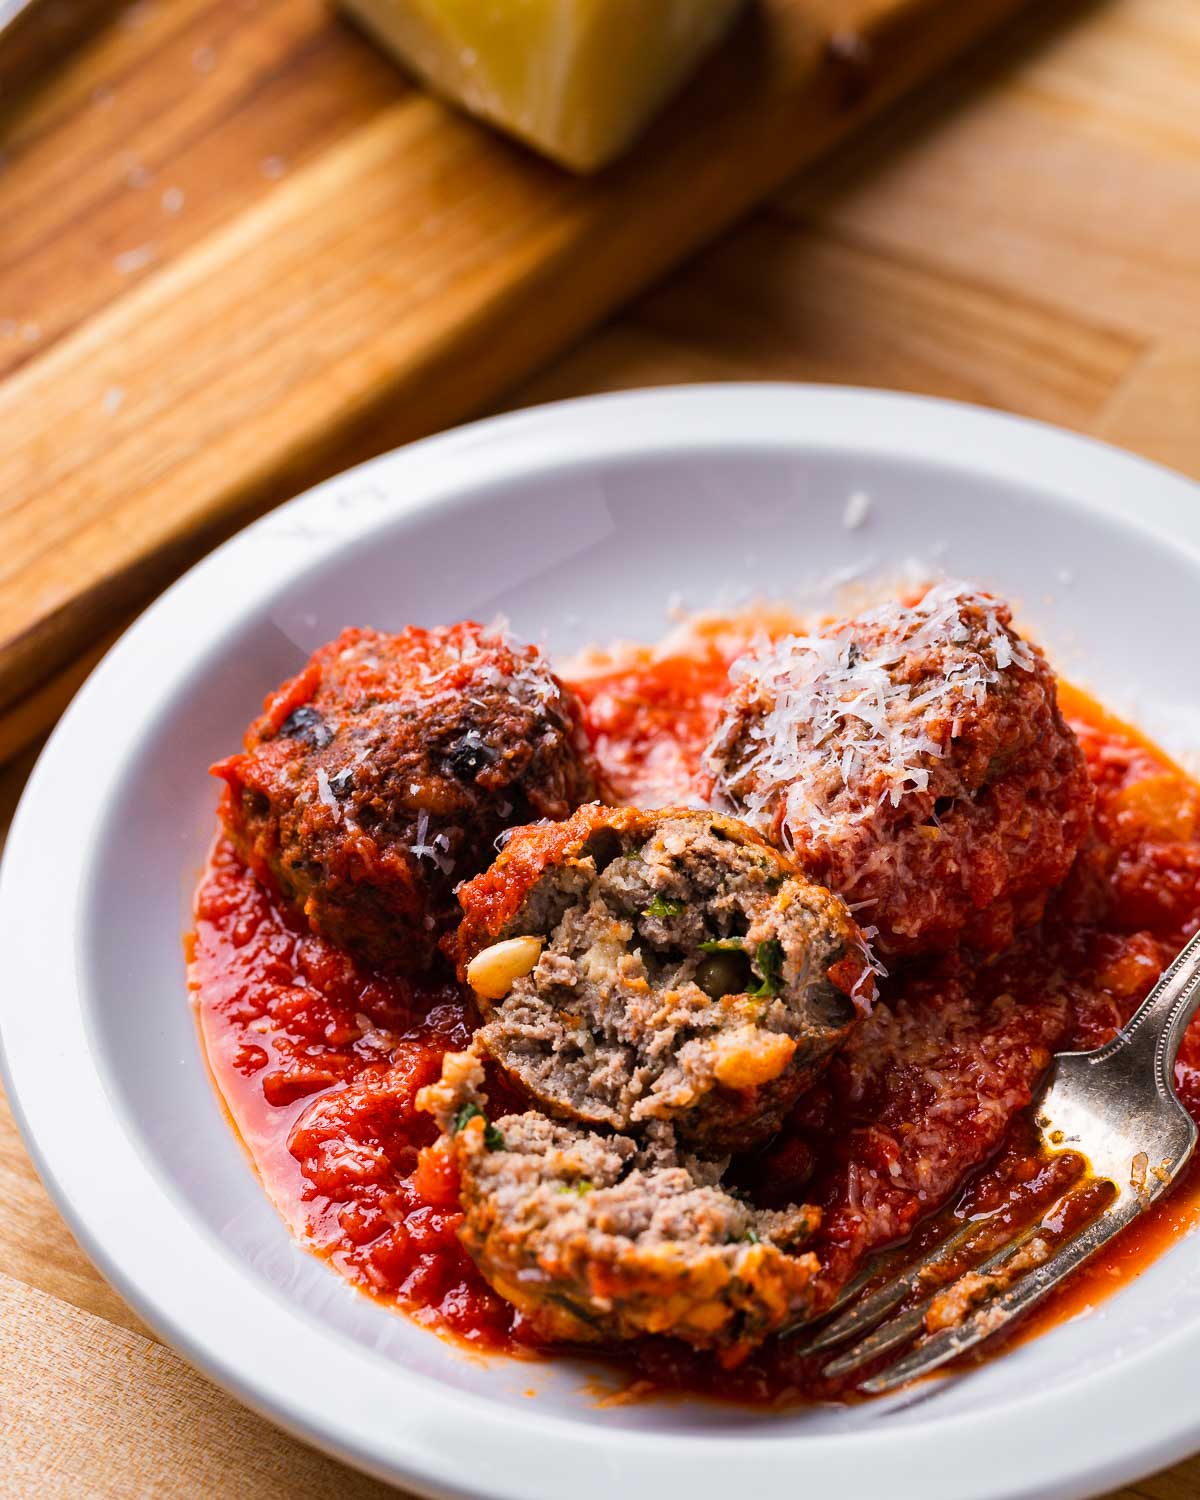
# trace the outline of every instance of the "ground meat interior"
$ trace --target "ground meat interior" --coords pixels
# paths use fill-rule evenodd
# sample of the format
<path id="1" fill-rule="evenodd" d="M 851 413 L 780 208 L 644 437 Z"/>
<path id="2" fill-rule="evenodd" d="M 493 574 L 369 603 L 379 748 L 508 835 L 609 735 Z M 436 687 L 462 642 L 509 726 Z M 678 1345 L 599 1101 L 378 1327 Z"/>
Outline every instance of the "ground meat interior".
<path id="1" fill-rule="evenodd" d="M 487 1120 L 482 1068 L 474 1052 L 447 1056 L 441 1082 L 422 1093 L 418 1102 L 435 1114 L 444 1133 L 441 1148 L 457 1170 L 464 1216 L 460 1238 L 486 1279 L 549 1341 L 612 1342 L 653 1334 L 682 1339 L 692 1347 L 717 1349 L 731 1363 L 771 1333 L 811 1313 L 818 1258 L 803 1251 L 820 1216 L 811 1206 L 762 1211 L 719 1185 L 722 1168 L 680 1148 L 671 1127 L 657 1124 L 638 1136 L 603 1134 L 557 1123 L 534 1111 Z"/>
<path id="2" fill-rule="evenodd" d="M 538 1103 L 560 1116 L 627 1131 L 657 1119 L 673 1121 L 685 1140 L 714 1155 L 749 1146 L 775 1130 L 793 1101 L 818 1073 L 856 1020 L 855 987 L 865 1005 L 870 976 L 861 938 L 840 900 L 803 879 L 775 850 L 735 820 L 689 811 L 655 813 L 586 807 L 558 833 L 518 829 L 493 869 L 461 891 L 468 948 L 477 949 L 483 935 L 475 911 L 493 906 L 499 887 L 517 911 L 491 932 L 507 949 L 514 934 L 535 935 L 542 948 L 536 962 L 496 1004 L 486 1000 L 479 1043 Z M 498 949 L 484 948 L 465 970 L 472 980 Z"/>

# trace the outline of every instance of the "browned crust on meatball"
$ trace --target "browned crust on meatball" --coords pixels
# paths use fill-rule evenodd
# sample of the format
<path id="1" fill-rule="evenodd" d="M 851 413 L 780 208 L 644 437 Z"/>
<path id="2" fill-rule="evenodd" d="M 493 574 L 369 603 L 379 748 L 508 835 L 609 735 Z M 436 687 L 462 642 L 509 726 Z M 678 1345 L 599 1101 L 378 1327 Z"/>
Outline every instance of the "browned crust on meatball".
<path id="1" fill-rule="evenodd" d="M 965 584 L 946 584 L 930 590 L 913 606 L 890 605 L 806 637 L 791 638 L 750 652 L 730 669 L 734 687 L 707 755 L 717 797 L 792 851 L 803 869 L 844 896 L 884 957 L 944 951 L 962 941 L 990 953 L 1008 945 L 1016 928 L 1039 920 L 1048 891 L 1064 879 L 1089 827 L 1092 792 L 1081 749 L 1058 708 L 1055 677 L 1042 652 L 1014 632 L 1008 605 Z"/>
<path id="2" fill-rule="evenodd" d="M 654 1121 L 670 1121 L 690 1146 L 713 1155 L 747 1148 L 770 1135 L 848 1034 L 871 988 L 869 961 L 861 936 L 840 899 L 805 879 L 769 841 L 734 819 L 682 808 L 650 812 L 587 806 L 562 825 L 515 830 L 492 868 L 461 889 L 460 973 L 472 977 L 471 960 L 498 941 L 530 935 L 543 943 L 535 965 L 498 998 L 481 997 L 484 1020 L 477 1042 L 540 1106 L 560 1117 L 633 1133 Z"/>
<path id="3" fill-rule="evenodd" d="M 648 1334 L 676 1337 L 699 1349 L 718 1350 L 724 1363 L 733 1364 L 769 1335 L 811 1314 L 819 1262 L 802 1248 L 819 1222 L 819 1210 L 807 1206 L 778 1211 L 757 1210 L 719 1187 L 715 1170 L 675 1149 L 668 1130 L 641 1145 L 625 1135 L 601 1135 L 526 1112 L 487 1122 L 478 1059 L 471 1053 L 448 1056 L 444 1082 L 423 1092 L 419 1102 L 437 1115 L 445 1133 L 439 1147 L 450 1154 L 459 1172 L 463 1244 L 491 1286 L 522 1312 L 545 1340 L 580 1343 L 624 1341 Z"/>
<path id="4" fill-rule="evenodd" d="M 485 865 L 502 830 L 535 817 L 562 818 L 596 792 L 593 766 L 583 744 L 576 704 L 533 646 L 519 645 L 496 629 L 468 622 L 431 630 L 410 627 L 396 636 L 352 628 L 316 652 L 302 671 L 270 697 L 245 737 L 245 750 L 212 768 L 227 783 L 221 814 L 235 844 L 252 869 L 304 915 L 312 929 L 372 966 L 396 973 L 419 973 L 430 966 L 439 938 L 458 919 L 452 888 Z"/>

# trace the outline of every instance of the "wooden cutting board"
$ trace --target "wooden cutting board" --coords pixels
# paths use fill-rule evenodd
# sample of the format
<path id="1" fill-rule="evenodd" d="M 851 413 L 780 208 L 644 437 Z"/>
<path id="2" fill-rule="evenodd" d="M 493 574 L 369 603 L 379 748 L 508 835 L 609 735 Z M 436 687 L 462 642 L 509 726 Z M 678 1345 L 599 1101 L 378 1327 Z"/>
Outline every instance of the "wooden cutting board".
<path id="1" fill-rule="evenodd" d="M 1002 0 L 759 0 L 733 37 L 626 161 L 592 181 L 576 179 L 431 100 L 320 0 L 92 0 L 73 9 L 49 3 L 0 53 L 0 760 L 44 730 L 122 623 L 181 569 L 252 516 L 343 466 L 473 414 L 903 91 L 941 67 L 1022 3 Z"/>

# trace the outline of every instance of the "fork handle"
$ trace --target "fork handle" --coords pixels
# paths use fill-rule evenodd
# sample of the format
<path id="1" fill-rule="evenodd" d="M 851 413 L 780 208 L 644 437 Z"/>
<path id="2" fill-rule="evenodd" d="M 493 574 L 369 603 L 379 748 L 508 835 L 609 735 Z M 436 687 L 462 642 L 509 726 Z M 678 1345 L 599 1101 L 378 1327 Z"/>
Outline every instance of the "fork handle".
<path id="1" fill-rule="evenodd" d="M 1174 1069 L 1183 1035 L 1200 1006 L 1200 935 L 1199 931 L 1185 945 L 1164 971 L 1146 999 L 1114 1039 L 1095 1055 L 1097 1061 L 1126 1049 L 1139 1054 L 1139 1066 L 1143 1065 L 1147 1051 L 1152 1056 L 1156 1079 L 1169 1097 L 1174 1098 Z"/>

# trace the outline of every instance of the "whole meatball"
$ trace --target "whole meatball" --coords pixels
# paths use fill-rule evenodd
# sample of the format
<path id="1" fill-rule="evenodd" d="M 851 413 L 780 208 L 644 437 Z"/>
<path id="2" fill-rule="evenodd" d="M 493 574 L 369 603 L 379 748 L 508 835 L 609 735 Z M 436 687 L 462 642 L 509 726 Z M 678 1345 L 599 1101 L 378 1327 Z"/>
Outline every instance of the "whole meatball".
<path id="1" fill-rule="evenodd" d="M 627 1340 L 646 1334 L 673 1336 L 701 1349 L 720 1349 L 725 1365 L 733 1364 L 767 1336 L 812 1314 L 818 1259 L 803 1248 L 821 1219 L 811 1205 L 759 1211 L 721 1187 L 715 1170 L 677 1150 L 667 1126 L 640 1143 L 624 1135 L 602 1135 L 531 1112 L 487 1120 L 481 1068 L 473 1053 L 447 1055 L 443 1082 L 422 1092 L 417 1103 L 436 1115 L 444 1132 L 440 1145 L 457 1166 L 464 1219 L 459 1234 L 465 1248 L 493 1288 L 521 1311 L 545 1339 L 574 1342 Z"/>
<path id="2" fill-rule="evenodd" d="M 682 1140 L 710 1156 L 746 1148 L 770 1135 L 848 1033 L 873 981 L 862 937 L 839 898 L 804 879 L 787 859 L 751 829 L 730 818 L 688 810 L 643 811 L 588 805 L 563 824 L 515 830 L 493 867 L 458 892 L 465 916 L 459 934 L 461 972 L 476 992 L 484 1017 L 476 1043 L 540 1105 L 558 1116 L 635 1134 L 653 1121 L 671 1122 Z"/>
<path id="3" fill-rule="evenodd" d="M 538 817 L 561 819 L 597 792 L 573 701 L 534 647 L 517 644 L 500 630 L 466 622 L 430 630 L 411 627 L 394 636 L 352 628 L 316 652 L 302 671 L 270 697 L 245 737 L 245 750 L 212 767 L 227 784 L 221 813 L 232 840 L 256 874 L 302 911 L 312 929 L 369 964 L 398 974 L 416 974 L 430 966 L 439 938 L 458 919 L 452 889 L 487 864 L 502 830 Z"/>
<path id="4" fill-rule="evenodd" d="M 1047 892 L 1065 877 L 1089 827 L 1092 793 L 1082 752 L 1058 708 L 1054 675 L 1042 653 L 1012 630 L 1008 605 L 963 583 L 933 586 L 910 608 L 894 603 L 808 636 L 786 638 L 747 653 L 731 667 L 732 691 L 707 754 L 717 797 L 793 853 L 808 874 L 843 895 L 884 956 L 947 950 L 962 940 L 988 953 L 1008 945 L 1016 927 L 1039 920 Z"/>

